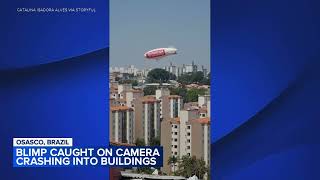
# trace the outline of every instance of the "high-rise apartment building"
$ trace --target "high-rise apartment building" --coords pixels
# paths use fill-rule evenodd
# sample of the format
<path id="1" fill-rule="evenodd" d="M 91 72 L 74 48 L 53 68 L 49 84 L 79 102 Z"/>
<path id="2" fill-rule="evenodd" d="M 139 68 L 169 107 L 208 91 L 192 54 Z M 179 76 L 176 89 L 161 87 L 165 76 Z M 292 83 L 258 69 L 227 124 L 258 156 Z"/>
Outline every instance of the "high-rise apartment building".
<path id="1" fill-rule="evenodd" d="M 180 158 L 186 155 L 189 156 L 194 156 L 205 161 L 206 165 L 210 165 L 210 117 L 208 112 L 210 108 L 210 99 L 206 103 L 201 106 L 197 105 L 198 108 L 189 108 L 181 110 L 178 117 L 170 118 L 161 122 L 161 144 L 164 149 L 164 161 L 167 161 L 170 156 L 175 156 Z M 177 169 L 177 167 L 173 167 L 173 165 L 164 164 L 163 171 L 167 173 L 171 173 L 173 169 Z M 202 103 L 202 100 L 199 101 Z"/>
<path id="2" fill-rule="evenodd" d="M 125 106 L 117 105 L 119 106 L 111 106 L 110 108 L 110 112 L 109 116 L 110 116 L 109 122 L 110 121 L 109 129 L 110 135 L 109 133 L 110 139 L 111 141 L 123 143 L 133 143 L 134 137 L 134 116 L 133 109 L 129 107 Z"/>
<path id="3" fill-rule="evenodd" d="M 160 101 L 155 98 L 157 97 L 153 96 L 144 96 L 142 99 L 142 120 L 141 118 L 142 124 L 142 135 L 144 139 L 145 144 L 150 144 L 150 142 L 153 138 L 157 138 L 160 137 Z"/>

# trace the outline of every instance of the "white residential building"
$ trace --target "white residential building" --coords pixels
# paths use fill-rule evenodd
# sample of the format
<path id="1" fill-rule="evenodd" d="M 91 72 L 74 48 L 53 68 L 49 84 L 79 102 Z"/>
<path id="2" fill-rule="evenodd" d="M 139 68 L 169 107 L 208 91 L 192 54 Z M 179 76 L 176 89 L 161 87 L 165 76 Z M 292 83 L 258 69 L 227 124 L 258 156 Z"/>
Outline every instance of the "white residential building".
<path id="1" fill-rule="evenodd" d="M 110 122 L 109 126 L 110 138 L 111 141 L 123 143 L 133 143 L 134 137 L 134 128 L 133 130 L 134 124 L 134 116 L 133 109 L 126 106 L 120 106 L 122 105 L 118 106 L 111 106 L 110 111 Z"/>

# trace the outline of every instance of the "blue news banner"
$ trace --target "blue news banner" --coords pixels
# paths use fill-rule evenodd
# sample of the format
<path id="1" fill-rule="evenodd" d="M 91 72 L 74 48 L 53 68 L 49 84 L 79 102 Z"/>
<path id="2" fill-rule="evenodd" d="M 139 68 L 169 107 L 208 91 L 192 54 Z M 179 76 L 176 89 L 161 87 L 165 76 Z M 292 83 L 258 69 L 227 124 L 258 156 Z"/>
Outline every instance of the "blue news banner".
<path id="1" fill-rule="evenodd" d="M 150 147 L 148 146 L 121 146 L 99 147 L 72 147 L 72 138 L 68 138 L 70 143 L 68 145 L 67 141 L 63 141 L 63 138 L 14 138 L 13 143 L 13 167 L 51 167 L 84 166 L 97 166 L 120 167 L 140 167 L 144 166 L 155 167 L 159 167 L 163 166 L 163 148 L 159 146 Z M 59 141 L 55 140 L 59 139 Z"/>

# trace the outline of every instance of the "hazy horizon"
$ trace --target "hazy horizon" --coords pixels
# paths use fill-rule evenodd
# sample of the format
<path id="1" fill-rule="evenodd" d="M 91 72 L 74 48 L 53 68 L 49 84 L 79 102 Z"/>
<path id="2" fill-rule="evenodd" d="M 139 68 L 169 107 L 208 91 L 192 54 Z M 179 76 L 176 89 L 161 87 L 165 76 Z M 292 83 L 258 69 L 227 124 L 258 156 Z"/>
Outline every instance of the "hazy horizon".
<path id="1" fill-rule="evenodd" d="M 130 0 L 110 0 L 110 67 L 125 67 L 129 65 L 133 65 L 138 68 L 151 68 L 167 66 L 171 61 L 174 65 L 191 64 L 193 60 L 197 65 L 203 65 L 210 70 L 210 0 L 204 0 L 200 1 L 192 0 L 156 0 L 152 1 L 148 0 L 140 0 L 136 1 Z M 147 51 L 155 48 L 172 46 L 178 49 L 178 54 L 173 56 L 169 56 L 157 61 L 147 61 L 142 55 Z"/>

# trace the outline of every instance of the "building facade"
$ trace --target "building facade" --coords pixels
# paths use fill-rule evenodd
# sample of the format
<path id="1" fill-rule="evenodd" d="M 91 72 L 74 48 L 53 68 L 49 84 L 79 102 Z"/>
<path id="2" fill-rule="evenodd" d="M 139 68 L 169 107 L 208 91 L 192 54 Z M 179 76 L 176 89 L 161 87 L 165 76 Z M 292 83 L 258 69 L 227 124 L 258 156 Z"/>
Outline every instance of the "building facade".
<path id="1" fill-rule="evenodd" d="M 153 96 L 144 96 L 142 100 L 142 129 L 144 141 L 146 145 L 149 145 L 151 140 L 155 138 L 159 138 L 160 136 L 160 101 L 155 98 L 157 97 Z"/>
<path id="2" fill-rule="evenodd" d="M 201 98 L 197 101 L 203 105 L 201 106 L 194 104 L 195 108 L 190 108 L 190 107 L 180 110 L 178 117 L 168 118 L 161 122 L 161 144 L 164 149 L 164 161 L 166 162 L 172 155 L 178 158 L 182 158 L 184 156 L 194 156 L 198 159 L 203 159 L 207 166 L 210 166 L 210 117 L 208 112 L 210 108 L 210 100 L 203 102 Z M 173 170 L 177 170 L 177 166 L 171 165 L 164 163 L 164 167 L 162 169 L 164 172 L 169 173 L 173 172 Z"/>
<path id="3" fill-rule="evenodd" d="M 110 111 L 110 119 L 109 130 L 110 134 L 109 134 L 111 142 L 112 141 L 122 143 L 133 143 L 134 139 L 134 116 L 133 109 L 126 106 L 120 106 L 111 106 Z"/>

